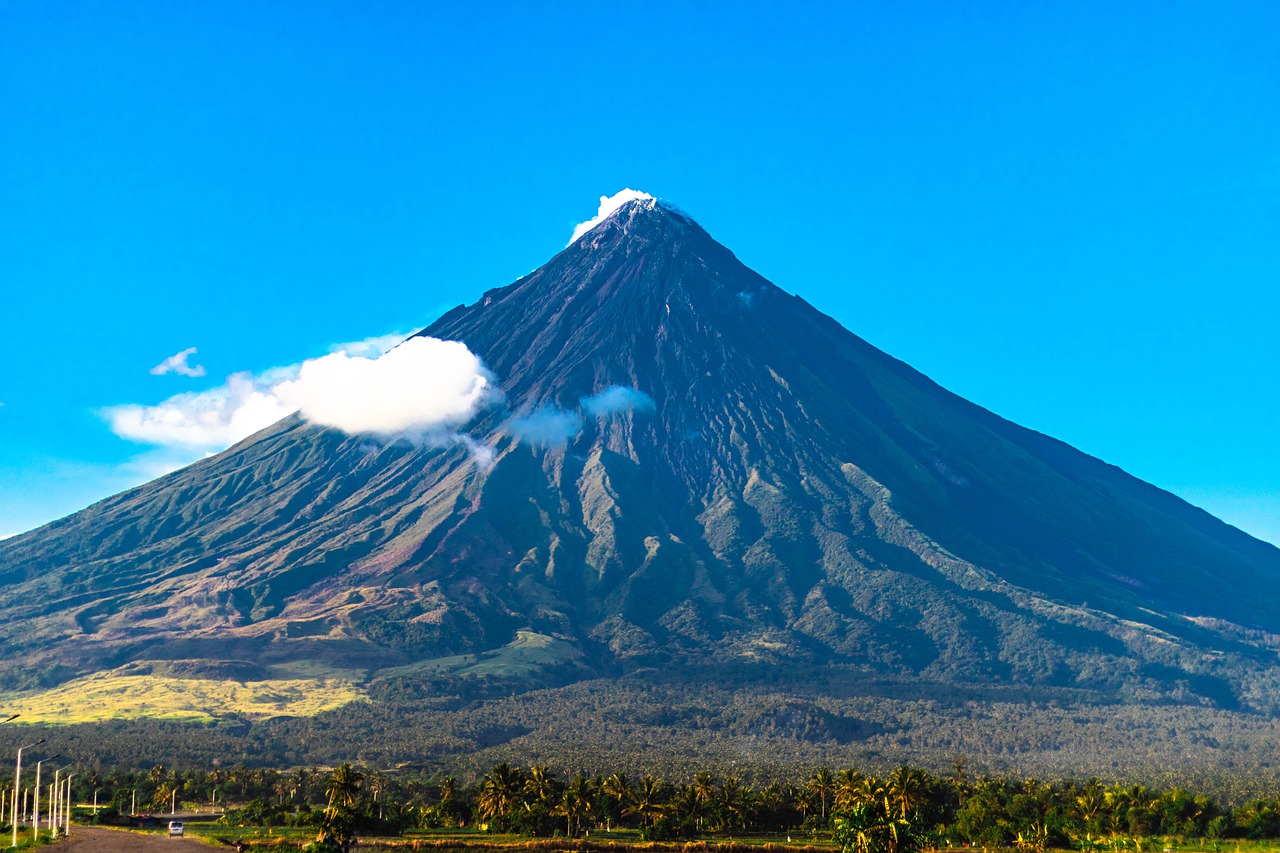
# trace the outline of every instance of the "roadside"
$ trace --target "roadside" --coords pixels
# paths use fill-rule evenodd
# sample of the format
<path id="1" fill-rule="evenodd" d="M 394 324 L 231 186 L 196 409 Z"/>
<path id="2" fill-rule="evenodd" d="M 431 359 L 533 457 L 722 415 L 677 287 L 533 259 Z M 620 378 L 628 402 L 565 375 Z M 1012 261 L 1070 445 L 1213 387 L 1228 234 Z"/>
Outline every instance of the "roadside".
<path id="1" fill-rule="evenodd" d="M 70 839 L 58 842 L 49 849 L 58 853 L 144 853 L 163 851 L 170 853 L 190 848 L 196 851 L 209 850 L 208 844 L 193 837 L 171 838 L 165 835 L 99 827 L 83 827 L 72 825 Z"/>

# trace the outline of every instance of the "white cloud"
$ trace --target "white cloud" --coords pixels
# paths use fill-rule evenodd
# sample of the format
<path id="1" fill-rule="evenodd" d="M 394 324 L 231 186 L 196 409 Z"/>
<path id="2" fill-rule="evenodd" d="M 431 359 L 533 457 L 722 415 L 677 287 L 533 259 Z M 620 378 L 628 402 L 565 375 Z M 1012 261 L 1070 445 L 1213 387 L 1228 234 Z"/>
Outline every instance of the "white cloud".
<path id="1" fill-rule="evenodd" d="M 577 225 L 574 230 L 570 241 L 570 245 L 626 203 L 638 199 L 654 199 L 651 194 L 627 188 L 612 196 L 601 196 L 597 215 L 591 219 Z"/>
<path id="2" fill-rule="evenodd" d="M 563 446 L 581 431 L 584 421 L 579 413 L 560 409 L 551 405 L 540 407 L 530 415 L 514 418 L 510 423 L 511 431 L 518 440 L 534 445 L 558 447 Z"/>
<path id="3" fill-rule="evenodd" d="M 441 444 L 459 440 L 454 431 L 484 406 L 501 398 L 493 377 L 480 360 L 461 343 L 416 336 L 376 359 L 353 355 L 344 350 L 294 366 L 274 368 L 257 376 L 247 373 L 232 374 L 223 386 L 202 392 L 177 395 L 155 406 L 123 405 L 103 411 L 116 435 L 135 441 L 167 447 L 206 451 L 221 450 L 298 410 L 308 421 L 352 433 L 372 433 L 385 436 L 412 433 L 420 439 L 435 432 Z"/>
<path id="4" fill-rule="evenodd" d="M 296 379 L 283 382 L 272 390 L 278 399 L 299 410 L 308 421 L 354 433 L 392 434 L 411 431 L 451 430 L 465 423 L 482 407 L 498 398 L 494 379 L 478 357 L 460 342 L 424 337 L 414 337 L 377 359 L 348 356 L 344 351 L 302 363 Z"/>
<path id="5" fill-rule="evenodd" d="M 155 406 L 123 405 L 108 408 L 104 412 L 114 432 L 124 438 L 147 444 L 194 449 L 222 449 L 289 415 L 294 410 L 274 396 L 272 388 L 247 373 L 237 373 L 229 377 L 224 385 L 207 391 L 179 394 Z"/>
<path id="6" fill-rule="evenodd" d="M 197 353 L 197 347 L 190 347 L 164 359 L 161 363 L 150 369 L 150 374 L 158 376 L 173 373 L 189 377 L 201 377 L 207 374 L 203 365 L 190 365 L 188 359 Z"/>
<path id="7" fill-rule="evenodd" d="M 590 414 L 597 417 L 624 411 L 653 411 L 655 407 L 654 399 L 643 392 L 631 387 L 614 385 L 592 396 L 582 399 L 581 406 Z"/>

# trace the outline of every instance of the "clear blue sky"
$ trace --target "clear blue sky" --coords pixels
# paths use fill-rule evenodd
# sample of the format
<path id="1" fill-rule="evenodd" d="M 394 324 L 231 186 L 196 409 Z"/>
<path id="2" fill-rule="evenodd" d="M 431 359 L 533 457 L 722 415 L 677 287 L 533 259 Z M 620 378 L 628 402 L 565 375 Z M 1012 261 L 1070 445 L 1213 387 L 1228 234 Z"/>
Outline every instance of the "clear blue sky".
<path id="1" fill-rule="evenodd" d="M 632 186 L 678 203 L 753 268 L 961 395 L 1180 494 L 1257 535 L 1280 543 L 1280 335 L 1280 50 L 1280 3 L 584 3 L 578 4 L 11 2 L 0 9 L 0 535 L 20 532 L 137 482 L 191 452 L 128 442 L 111 432 L 104 409 L 220 387 L 229 374 L 295 364 L 343 342 L 422 327 L 443 310 L 527 273 L 558 251 L 601 196 Z M 150 368 L 189 346 L 207 376 L 151 375 Z"/>

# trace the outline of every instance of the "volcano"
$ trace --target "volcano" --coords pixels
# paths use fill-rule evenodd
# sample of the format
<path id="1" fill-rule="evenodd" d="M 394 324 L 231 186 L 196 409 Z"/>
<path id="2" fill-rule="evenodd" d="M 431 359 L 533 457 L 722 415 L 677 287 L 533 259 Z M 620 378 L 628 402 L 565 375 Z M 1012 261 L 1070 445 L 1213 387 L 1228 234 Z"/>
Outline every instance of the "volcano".
<path id="1" fill-rule="evenodd" d="M 1052 438 L 1023 428 L 953 394 L 753 272 L 684 213 L 651 198 L 629 201 L 530 275 L 448 312 L 419 335 L 464 342 L 493 372 L 505 397 L 464 426 L 471 440 L 439 446 L 341 433 L 291 416 L 220 454 L 0 544 L 0 578 L 8 619 L 0 628 L 6 689 L 46 689 L 93 673 L 141 667 L 214 679 L 291 678 L 310 672 L 344 672 L 354 683 L 466 673 L 521 680 L 530 687 L 641 671 L 842 672 L 950 687 L 996 684 L 1273 713 L 1280 631 L 1280 552 L 1177 498 Z"/>

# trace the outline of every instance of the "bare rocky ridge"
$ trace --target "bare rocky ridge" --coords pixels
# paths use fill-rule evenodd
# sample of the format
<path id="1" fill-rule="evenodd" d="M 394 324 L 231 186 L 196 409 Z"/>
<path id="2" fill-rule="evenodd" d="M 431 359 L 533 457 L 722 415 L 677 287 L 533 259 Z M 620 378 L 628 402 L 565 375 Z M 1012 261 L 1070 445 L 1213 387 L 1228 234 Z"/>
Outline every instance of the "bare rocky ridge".
<path id="1" fill-rule="evenodd" d="M 401 677 L 464 653 L 493 653 L 534 684 L 678 663 L 731 667 L 745 662 L 826 667 L 948 684 L 1005 683 L 1146 701 L 1168 701 L 1273 712 L 1280 633 L 1280 552 L 1172 496 L 1049 437 L 1023 429 L 946 391 L 745 267 L 687 216 L 653 201 L 632 201 L 532 274 L 448 313 L 420 334 L 464 341 L 501 381 L 507 404 L 485 411 L 467 430 L 495 455 L 481 465 L 466 448 L 376 442 L 287 419 L 223 453 L 0 545 L 0 582 L 11 619 L 0 628 L 9 688 L 29 683 L 34 670 L 48 683 L 135 660 L 246 661 L 267 671 L 294 672 L 317 666 Z M 562 443 L 521 441 L 510 419 L 553 411 L 578 414 L 582 430 Z M 581 401 L 614 386 L 634 390 L 628 404 L 592 414 Z"/>

